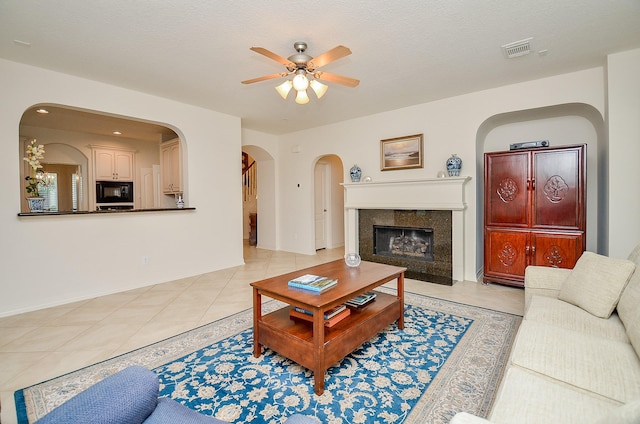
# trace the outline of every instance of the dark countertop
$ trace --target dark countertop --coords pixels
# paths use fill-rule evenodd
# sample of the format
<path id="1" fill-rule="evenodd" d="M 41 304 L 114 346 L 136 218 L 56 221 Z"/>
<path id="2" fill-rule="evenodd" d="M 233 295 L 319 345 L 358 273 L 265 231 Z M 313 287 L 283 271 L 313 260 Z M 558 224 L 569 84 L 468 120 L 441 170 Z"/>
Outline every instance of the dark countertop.
<path id="1" fill-rule="evenodd" d="M 42 212 L 34 212 L 18 213 L 17 215 L 21 217 L 48 216 L 58 216 L 81 215 L 110 214 L 125 214 L 145 212 L 156 212 L 179 211 L 192 211 L 196 209 L 195 207 L 187 207 L 183 208 L 164 208 L 142 209 L 116 210 L 79 211 L 71 211 L 49 212 L 46 211 Z"/>

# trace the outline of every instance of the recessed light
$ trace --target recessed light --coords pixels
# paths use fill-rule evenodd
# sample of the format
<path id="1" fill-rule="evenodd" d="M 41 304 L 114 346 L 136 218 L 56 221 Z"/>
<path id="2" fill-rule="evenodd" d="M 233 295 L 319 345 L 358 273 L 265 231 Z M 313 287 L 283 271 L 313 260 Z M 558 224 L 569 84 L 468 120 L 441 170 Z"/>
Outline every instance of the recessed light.
<path id="1" fill-rule="evenodd" d="M 49 112 L 49 111 L 43 108 L 40 108 L 36 109 L 36 112 L 40 114 L 48 114 Z"/>
<path id="2" fill-rule="evenodd" d="M 113 131 L 113 134 L 116 135 L 122 135 L 122 134 L 121 132 L 116 130 L 117 131 Z"/>

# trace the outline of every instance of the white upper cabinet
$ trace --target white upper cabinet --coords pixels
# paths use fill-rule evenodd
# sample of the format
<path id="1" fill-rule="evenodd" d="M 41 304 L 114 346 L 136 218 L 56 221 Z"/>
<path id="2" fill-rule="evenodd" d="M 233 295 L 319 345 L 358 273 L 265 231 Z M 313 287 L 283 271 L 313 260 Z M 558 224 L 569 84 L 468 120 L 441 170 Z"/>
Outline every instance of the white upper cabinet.
<path id="1" fill-rule="evenodd" d="M 104 148 L 94 148 L 95 180 L 100 181 L 111 180 L 130 181 L 134 181 L 134 158 L 135 152 L 131 150 L 124 150 Z"/>

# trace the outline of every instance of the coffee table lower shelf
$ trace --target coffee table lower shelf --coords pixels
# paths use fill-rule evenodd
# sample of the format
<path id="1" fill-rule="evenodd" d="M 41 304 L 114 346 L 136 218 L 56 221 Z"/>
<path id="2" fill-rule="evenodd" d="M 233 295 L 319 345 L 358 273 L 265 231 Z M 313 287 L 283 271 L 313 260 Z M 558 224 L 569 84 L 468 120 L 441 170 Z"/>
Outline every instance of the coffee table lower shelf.
<path id="1" fill-rule="evenodd" d="M 352 310 L 349 316 L 332 327 L 324 327 L 323 348 L 314 354 L 313 324 L 309 322 L 291 319 L 289 315 L 289 306 L 262 316 L 258 323 L 259 329 L 258 343 L 263 346 L 268 347 L 284 356 L 309 369 L 313 370 L 314 374 L 320 373 L 324 375 L 325 371 L 357 348 L 363 343 L 400 318 L 402 305 L 399 297 L 378 292 L 375 300 L 361 310 Z"/>

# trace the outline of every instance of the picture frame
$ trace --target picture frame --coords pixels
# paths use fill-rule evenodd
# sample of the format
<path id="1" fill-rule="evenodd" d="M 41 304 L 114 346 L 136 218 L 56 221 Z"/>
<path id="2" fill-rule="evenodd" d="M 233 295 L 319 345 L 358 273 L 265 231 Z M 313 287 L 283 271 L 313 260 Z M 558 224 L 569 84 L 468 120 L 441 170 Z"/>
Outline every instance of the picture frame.
<path id="1" fill-rule="evenodd" d="M 398 170 L 404 169 L 423 168 L 423 134 L 416 134 L 407 136 L 381 140 L 380 150 L 381 164 L 381 171 Z"/>

